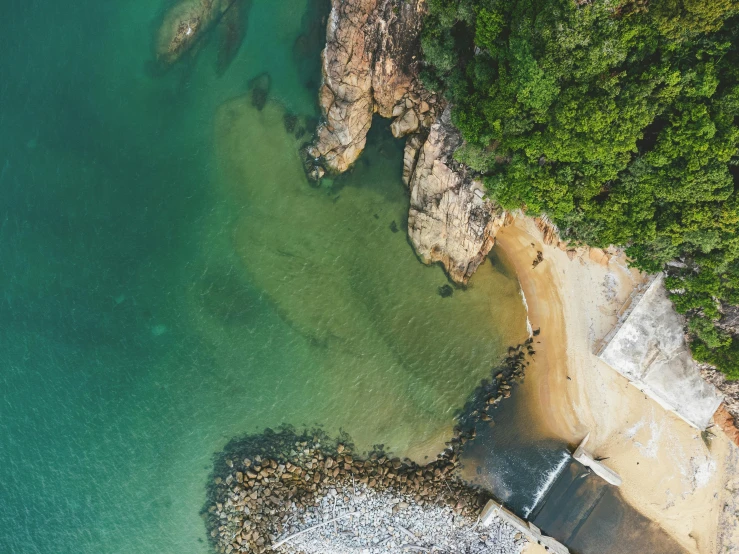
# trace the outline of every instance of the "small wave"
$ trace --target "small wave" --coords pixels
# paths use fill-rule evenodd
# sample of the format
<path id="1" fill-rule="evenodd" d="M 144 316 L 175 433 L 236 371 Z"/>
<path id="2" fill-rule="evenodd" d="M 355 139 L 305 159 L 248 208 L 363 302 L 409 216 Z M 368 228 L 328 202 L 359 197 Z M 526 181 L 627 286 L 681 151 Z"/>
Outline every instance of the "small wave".
<path id="1" fill-rule="evenodd" d="M 533 337 L 533 329 L 530 321 L 528 316 L 529 310 L 527 300 L 524 293 L 523 288 L 519 287 L 519 290 L 522 300 L 524 306 L 526 311 L 526 319 L 527 331 L 529 338 Z"/>
<path id="2" fill-rule="evenodd" d="M 532 504 L 528 507 L 524 508 L 524 518 L 527 518 L 533 511 L 552 486 L 564 469 L 571 458 L 570 454 L 568 452 L 564 452 L 558 464 L 547 474 L 545 479 L 541 483 L 534 496 Z"/>

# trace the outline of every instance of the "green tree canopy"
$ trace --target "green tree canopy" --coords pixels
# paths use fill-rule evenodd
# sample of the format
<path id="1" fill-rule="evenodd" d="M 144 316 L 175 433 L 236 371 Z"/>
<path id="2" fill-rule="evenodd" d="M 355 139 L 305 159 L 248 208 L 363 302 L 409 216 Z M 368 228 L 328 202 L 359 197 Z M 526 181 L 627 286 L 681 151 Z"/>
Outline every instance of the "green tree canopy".
<path id="1" fill-rule="evenodd" d="M 737 0 L 494 0 L 430 0 L 422 42 L 426 63 L 423 78 L 429 87 L 443 92 L 454 107 L 453 119 L 467 141 L 455 156 L 480 174 L 493 198 L 506 208 L 524 207 L 532 214 L 546 213 L 570 241 L 598 246 L 624 245 L 635 266 L 655 272 L 677 257 L 686 268 L 670 270 L 669 283 L 677 309 L 689 317 L 695 355 L 739 378 L 739 342 L 717 328 L 723 302 L 737 303 L 739 201 L 737 197 L 739 129 L 739 5 Z"/>

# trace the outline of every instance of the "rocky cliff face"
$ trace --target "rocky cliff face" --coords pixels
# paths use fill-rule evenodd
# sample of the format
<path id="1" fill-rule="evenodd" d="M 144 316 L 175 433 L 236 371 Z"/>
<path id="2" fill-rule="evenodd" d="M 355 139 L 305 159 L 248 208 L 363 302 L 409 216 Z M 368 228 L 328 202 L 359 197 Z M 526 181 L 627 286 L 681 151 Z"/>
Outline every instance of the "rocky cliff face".
<path id="1" fill-rule="evenodd" d="M 425 6 L 425 0 L 332 0 L 332 9 L 327 29 L 326 47 L 323 53 L 323 81 L 319 97 L 324 119 L 318 130 L 315 142 L 308 150 L 308 170 L 316 177 L 320 177 L 324 171 L 343 172 L 353 164 L 363 150 L 374 113 L 393 119 L 392 132 L 398 138 L 432 125 L 435 113 L 436 97 L 423 89 L 417 77 L 417 70 L 420 33 Z"/>
<path id="2" fill-rule="evenodd" d="M 417 160 L 414 164 L 414 141 L 408 141 L 406 148 L 406 167 L 410 166 L 410 206 L 408 224 L 408 233 L 418 254 L 426 263 L 441 262 L 453 280 L 460 283 L 466 283 L 491 249 L 498 229 L 505 223 L 506 213 L 485 198 L 482 185 L 468 178 L 464 169 L 453 161 L 452 154 L 463 140 L 451 122 L 448 108 L 432 126 L 428 138 L 420 149 Z"/>
<path id="3" fill-rule="evenodd" d="M 327 42 L 323 55 L 323 81 L 319 98 L 324 118 L 318 128 L 315 141 L 306 151 L 306 168 L 311 178 L 320 179 L 327 171 L 335 173 L 346 171 L 362 153 L 374 113 L 394 119 L 390 129 L 396 137 L 409 136 L 404 156 L 403 179 L 410 188 L 411 202 L 408 233 L 418 254 L 426 263 L 441 262 L 454 282 L 466 283 L 493 246 L 495 233 L 505 220 L 505 213 L 484 198 L 481 184 L 473 182 L 453 160 L 452 155 L 462 139 L 451 123 L 449 113 L 435 95 L 425 90 L 418 78 L 420 59 L 420 37 L 426 0 L 332 0 L 332 9 L 327 30 Z"/>

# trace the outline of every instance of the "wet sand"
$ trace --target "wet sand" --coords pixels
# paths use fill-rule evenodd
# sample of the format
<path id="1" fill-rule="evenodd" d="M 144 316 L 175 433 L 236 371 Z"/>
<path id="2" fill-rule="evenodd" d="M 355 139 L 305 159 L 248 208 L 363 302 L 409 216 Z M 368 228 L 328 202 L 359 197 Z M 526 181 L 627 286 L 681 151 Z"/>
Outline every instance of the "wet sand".
<path id="1" fill-rule="evenodd" d="M 501 230 L 496 243 L 516 269 L 528 306 L 531 326 L 542 330 L 536 341 L 537 361 L 527 373 L 527 386 L 520 391 L 526 396 L 520 417 L 528 417 L 541 435 L 564 440 L 574 447 L 590 431 L 590 449 L 623 477 L 624 483 L 620 490 L 627 502 L 649 519 L 657 523 L 685 549 L 699 554 L 716 552 L 719 521 L 726 480 L 725 466 L 729 445 L 725 436 L 718 430 L 709 450 L 696 430 L 646 397 L 595 355 L 603 340 L 616 323 L 631 295 L 646 277 L 628 268 L 623 257 L 605 258 L 599 250 L 579 249 L 572 261 L 559 247 L 543 245 L 541 233 L 530 219 L 519 216 L 512 225 Z M 532 269 L 538 250 L 543 253 L 544 261 Z"/>

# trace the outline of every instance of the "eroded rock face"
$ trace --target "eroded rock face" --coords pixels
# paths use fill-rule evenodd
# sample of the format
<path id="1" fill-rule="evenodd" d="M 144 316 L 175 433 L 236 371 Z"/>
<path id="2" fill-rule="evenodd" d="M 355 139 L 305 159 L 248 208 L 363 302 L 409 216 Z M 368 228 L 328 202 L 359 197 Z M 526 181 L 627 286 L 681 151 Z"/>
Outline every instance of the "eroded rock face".
<path id="1" fill-rule="evenodd" d="M 410 187 L 411 201 L 408 232 L 417 253 L 426 263 L 441 262 L 454 282 L 466 283 L 493 246 L 495 234 L 505 221 L 505 213 L 484 198 L 483 186 L 467 176 L 465 169 L 453 161 L 453 152 L 461 143 L 461 136 L 451 123 L 448 109 L 442 117 L 443 104 L 435 95 L 425 90 L 418 78 L 420 55 L 420 37 L 426 0 L 332 0 L 332 9 L 327 28 L 327 43 L 323 55 L 323 82 L 319 98 L 324 118 L 317 131 L 316 141 L 306 151 L 306 170 L 311 179 L 320 179 L 327 172 L 339 173 L 347 170 L 362 153 L 374 113 L 393 120 L 391 131 L 395 137 L 408 136 L 404 157 L 403 180 Z"/>
<path id="2" fill-rule="evenodd" d="M 323 54 L 323 83 L 318 97 L 325 118 L 318 129 L 315 142 L 308 150 L 308 174 L 318 174 L 316 167 L 339 173 L 345 171 L 353 164 L 364 149 L 373 114 L 395 118 L 392 129 L 394 136 L 401 137 L 417 131 L 424 126 L 428 128 L 434 120 L 435 97 L 423 89 L 417 77 L 417 69 L 420 33 L 426 0 L 332 0 L 332 9 L 327 27 L 327 42 Z"/>
<path id="3" fill-rule="evenodd" d="M 725 374 L 706 364 L 701 365 L 701 375 L 705 381 L 715 386 L 724 396 L 724 402 L 721 409 L 714 414 L 714 421 L 731 437 L 739 438 L 739 431 L 731 431 L 731 425 L 736 429 L 739 424 L 739 381 L 731 381 L 727 379 Z"/>
<path id="4" fill-rule="evenodd" d="M 497 232 L 505 223 L 506 213 L 490 201 L 485 199 L 482 184 L 467 177 L 465 169 L 454 162 L 452 157 L 454 150 L 461 144 L 462 138 L 451 122 L 448 108 L 432 126 L 428 138 L 419 151 L 417 161 L 413 163 L 414 141 L 409 141 L 406 148 L 406 167 L 412 167 L 410 182 L 410 206 L 408 224 L 408 233 L 417 253 L 425 263 L 441 262 L 452 279 L 460 283 L 466 283 L 491 249 Z"/>
<path id="5" fill-rule="evenodd" d="M 739 427 L 737 427 L 737 422 L 735 418 L 729 410 L 726 404 L 722 404 L 714 415 L 714 423 L 721 428 L 730 440 L 739 447 Z"/>

